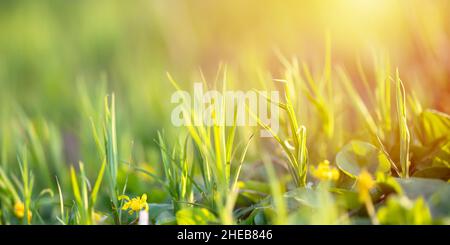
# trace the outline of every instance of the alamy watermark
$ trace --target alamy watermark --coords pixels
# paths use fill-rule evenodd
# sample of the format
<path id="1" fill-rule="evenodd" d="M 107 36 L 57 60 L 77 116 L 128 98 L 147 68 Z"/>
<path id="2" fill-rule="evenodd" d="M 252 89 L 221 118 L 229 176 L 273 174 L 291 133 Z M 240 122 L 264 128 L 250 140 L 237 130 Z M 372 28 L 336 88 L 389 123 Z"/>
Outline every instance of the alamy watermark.
<path id="1" fill-rule="evenodd" d="M 278 105 L 280 96 L 278 91 L 233 91 L 229 90 L 222 92 L 215 90 L 204 91 L 203 83 L 194 83 L 193 95 L 186 91 L 177 91 L 172 94 L 170 103 L 177 104 L 172 112 L 171 119 L 174 126 L 211 126 L 215 125 L 224 126 L 257 126 L 259 122 L 271 128 L 274 133 L 277 133 L 279 129 L 279 107 Z M 266 129 L 262 128 L 260 132 L 260 137 L 270 137 L 271 133 Z"/>

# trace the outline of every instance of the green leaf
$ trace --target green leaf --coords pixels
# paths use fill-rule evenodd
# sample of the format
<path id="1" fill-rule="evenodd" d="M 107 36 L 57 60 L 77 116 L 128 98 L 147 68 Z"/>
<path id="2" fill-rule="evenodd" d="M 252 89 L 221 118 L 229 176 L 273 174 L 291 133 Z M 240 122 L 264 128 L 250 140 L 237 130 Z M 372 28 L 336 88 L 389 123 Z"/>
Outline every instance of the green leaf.
<path id="1" fill-rule="evenodd" d="M 106 160 L 104 160 L 99 171 L 99 172 L 97 176 L 96 183 L 95 181 L 94 187 L 91 193 L 91 197 L 92 203 L 94 206 L 97 199 L 97 196 L 100 189 L 100 188 L 103 178 L 106 166 Z"/>
<path id="2" fill-rule="evenodd" d="M 260 201 L 265 197 L 270 194 L 270 186 L 269 184 L 257 181 L 239 181 L 238 184 L 239 190 L 239 194 L 237 203 L 241 204 L 246 205 L 259 202 Z"/>
<path id="3" fill-rule="evenodd" d="M 79 185 L 77 180 L 75 171 L 73 167 L 74 166 L 70 166 L 70 173 L 72 186 L 75 199 L 79 205 L 82 205 L 82 200 Z"/>
<path id="4" fill-rule="evenodd" d="M 448 181 L 450 178 L 450 168 L 444 167 L 430 167 L 415 172 L 413 175 L 414 177 L 425 178 L 436 179 L 440 179 L 446 181 Z"/>
<path id="5" fill-rule="evenodd" d="M 436 140 L 433 144 L 424 146 L 417 144 L 412 147 L 412 152 L 413 154 L 412 161 L 415 171 L 425 168 L 434 166 L 435 167 L 450 167 L 450 140 L 445 141 L 443 140 Z"/>
<path id="6" fill-rule="evenodd" d="M 450 116 L 444 113 L 429 109 L 422 112 L 415 123 L 415 133 L 421 144 L 416 146 L 413 152 L 416 159 L 415 164 L 415 169 L 420 170 L 430 167 L 445 167 L 450 168 Z"/>
<path id="7" fill-rule="evenodd" d="M 415 178 L 403 179 L 395 178 L 395 181 L 401 186 L 403 195 L 412 200 L 419 198 L 423 198 L 428 205 L 433 216 L 433 218 L 438 219 L 442 218 L 446 219 L 450 218 L 450 212 L 448 208 L 450 204 L 450 184 L 446 182 L 441 180 L 431 179 Z"/>
<path id="8" fill-rule="evenodd" d="M 239 189 L 242 191 L 246 191 L 257 192 L 263 194 L 270 194 L 270 187 L 268 183 L 266 183 L 258 181 L 254 181 L 248 180 L 250 181 L 242 181 L 238 182 Z"/>
<path id="9" fill-rule="evenodd" d="M 265 217 L 264 212 L 259 212 L 255 215 L 254 220 L 254 224 L 257 225 L 263 225 L 267 224 L 266 218 Z"/>
<path id="10" fill-rule="evenodd" d="M 367 169 L 371 174 L 375 175 L 376 172 L 383 172 L 388 173 L 390 170 L 390 163 L 386 155 L 381 151 L 374 146 L 369 143 L 355 140 L 344 146 L 342 150 L 337 154 L 336 159 L 336 163 L 339 169 L 351 177 L 355 178 L 360 174 L 363 169 Z"/>
<path id="11" fill-rule="evenodd" d="M 404 193 L 408 198 L 412 199 L 416 199 L 421 196 L 427 199 L 431 196 L 436 192 L 442 188 L 449 188 L 450 186 L 447 182 L 440 180 L 432 179 L 418 178 L 414 178 L 402 179 L 396 178 L 396 180 L 400 185 Z"/>
<path id="12" fill-rule="evenodd" d="M 377 184 L 380 191 L 384 194 L 388 194 L 395 193 L 401 195 L 403 194 L 403 191 L 401 186 L 397 180 L 399 178 L 395 178 L 391 176 L 378 175 L 377 178 Z"/>
<path id="13" fill-rule="evenodd" d="M 152 220 L 156 220 L 160 214 L 161 214 L 164 212 L 173 212 L 173 205 L 171 204 L 163 203 L 165 204 L 153 203 L 149 203 L 149 210 L 151 210 L 149 213 L 149 219 Z"/>
<path id="14" fill-rule="evenodd" d="M 344 189 L 338 188 L 334 188 L 329 191 L 335 196 L 336 200 L 336 204 L 340 207 L 344 208 L 348 210 L 354 209 L 358 209 L 361 207 L 361 203 L 359 200 L 358 192 L 351 190 Z"/>
<path id="15" fill-rule="evenodd" d="M 421 141 L 423 145 L 429 145 L 433 143 L 438 140 L 443 139 L 450 140 L 450 116 L 447 114 L 433 110 L 429 109 L 422 112 L 419 119 L 419 123 L 418 128 L 416 128 L 418 136 Z"/>
<path id="16" fill-rule="evenodd" d="M 396 92 L 397 108 L 397 113 L 399 130 L 400 142 L 400 164 L 402 169 L 401 176 L 405 178 L 409 177 L 409 171 L 410 163 L 409 159 L 410 147 L 410 133 L 408 128 L 407 121 L 405 101 L 405 89 L 402 82 L 399 77 L 399 73 L 397 68 L 396 74 L 396 78 L 397 88 Z"/>
<path id="17" fill-rule="evenodd" d="M 157 225 L 175 225 L 176 223 L 176 217 L 174 216 L 172 212 L 165 211 L 161 213 L 157 216 L 155 223 Z"/>
<path id="18" fill-rule="evenodd" d="M 318 206 L 316 199 L 317 201 L 317 192 L 315 189 L 303 188 L 298 188 L 291 191 L 285 193 L 284 198 L 285 196 L 289 209 L 294 209 L 298 208 L 298 205 L 307 206 L 313 208 L 319 207 Z"/>
<path id="19" fill-rule="evenodd" d="M 377 213 L 377 217 L 381 224 L 386 225 L 427 225 L 432 223 L 431 213 L 426 203 L 423 198 L 419 198 L 413 202 L 404 196 L 399 197 L 395 196 L 388 199 L 387 204 L 379 209 Z"/>
<path id="20" fill-rule="evenodd" d="M 204 208 L 192 207 L 188 208 L 186 208 L 179 210 L 176 214 L 176 220 L 178 225 L 205 225 L 210 224 L 216 222 L 216 217 L 208 210 Z"/>
<path id="21" fill-rule="evenodd" d="M 443 218 L 447 218 L 448 221 L 450 217 L 450 185 L 445 185 L 447 186 L 444 186 L 438 190 L 432 195 L 430 197 L 428 201 L 432 214 L 435 219 Z"/>
<path id="22" fill-rule="evenodd" d="M 432 166 L 436 166 L 437 167 L 441 166 L 445 167 L 450 168 L 450 141 L 449 139 L 446 143 L 439 147 L 439 150 L 433 155 L 432 162 Z"/>
<path id="23" fill-rule="evenodd" d="M 344 223 L 346 222 L 340 218 L 342 217 L 338 205 L 335 205 L 339 196 L 329 191 L 327 185 L 316 188 L 300 188 L 287 192 L 285 196 L 288 207 L 291 213 L 296 213 L 297 217 L 293 220 L 290 220 L 289 223 L 296 224 L 335 224 Z M 314 212 L 314 216 L 310 214 Z"/>

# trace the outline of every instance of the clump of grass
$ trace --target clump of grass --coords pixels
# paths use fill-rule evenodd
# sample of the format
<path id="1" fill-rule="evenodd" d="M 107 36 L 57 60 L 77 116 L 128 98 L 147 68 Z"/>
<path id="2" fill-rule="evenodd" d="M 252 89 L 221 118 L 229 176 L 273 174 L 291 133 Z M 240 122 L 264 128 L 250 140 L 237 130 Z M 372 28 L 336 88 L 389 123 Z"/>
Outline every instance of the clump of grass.
<path id="1" fill-rule="evenodd" d="M 286 112 L 288 119 L 288 126 L 290 134 L 288 139 L 284 140 L 279 136 L 267 125 L 263 123 L 261 119 L 252 112 L 250 112 L 253 117 L 255 117 L 259 125 L 269 131 L 282 148 L 287 157 L 288 163 L 288 169 L 296 186 L 301 187 L 306 186 L 306 182 L 308 163 L 308 152 L 306 146 L 306 127 L 302 126 L 299 126 L 296 114 L 295 113 L 291 98 L 291 91 L 288 83 L 284 80 L 276 80 L 284 84 L 284 94 L 285 102 L 274 102 L 269 100 L 269 102 L 276 103 L 280 108 Z"/>
<path id="2" fill-rule="evenodd" d="M 24 218 L 22 219 L 24 223 L 29 224 L 30 224 L 31 220 L 31 218 L 27 218 L 32 216 L 30 208 L 31 206 L 32 193 L 34 184 L 34 177 L 32 173 L 29 168 L 29 165 L 27 157 L 27 152 L 25 147 L 22 154 L 22 157 L 18 157 L 18 161 L 19 163 L 22 180 L 22 184 L 21 188 L 23 196 L 24 202 Z"/>
<path id="3" fill-rule="evenodd" d="M 166 182 L 165 185 L 171 196 L 175 211 L 178 211 L 184 207 L 192 206 L 194 202 L 194 188 L 200 189 L 196 184 L 193 178 L 194 176 L 194 167 L 192 163 L 193 159 L 189 157 L 188 148 L 189 145 L 187 141 L 188 139 L 185 140 L 181 149 L 175 147 L 171 150 L 166 143 L 162 133 L 158 133 L 158 142 L 161 152 L 162 160 Z"/>
<path id="4" fill-rule="evenodd" d="M 47 195 L 51 198 L 53 197 L 53 191 L 48 188 L 41 191 L 38 196 L 33 196 L 33 192 L 35 185 L 35 180 L 33 172 L 31 171 L 28 156 L 29 152 L 25 145 L 20 146 L 21 150 L 20 154 L 18 154 L 17 158 L 20 174 L 20 179 L 16 175 L 8 176 L 0 165 L 0 208 L 2 211 L 2 215 L 0 215 L 0 224 L 11 224 L 11 219 L 7 220 L 8 216 L 4 214 L 8 214 L 7 210 L 9 210 L 13 216 L 17 219 L 19 224 L 26 224 L 39 223 L 44 224 L 44 219 L 40 216 L 39 209 L 41 205 L 40 200 Z"/>
<path id="5" fill-rule="evenodd" d="M 160 224 L 335 224 L 393 222 L 377 212 L 378 205 L 384 208 L 382 213 L 395 213 L 398 208 L 410 215 L 411 204 L 395 199 L 386 207 L 383 200 L 401 196 L 406 198 L 411 190 L 443 188 L 424 201 L 432 205 L 446 193 L 446 181 L 420 179 L 416 177 L 448 180 L 449 115 L 423 108 L 414 94 L 408 97 L 398 71 L 392 79 L 388 63 L 379 62 L 375 71 L 375 90 L 358 62 L 358 69 L 369 100 L 362 96 L 343 68 L 336 69 L 343 88 L 331 82 L 334 77 L 328 49 L 325 61 L 325 68 L 318 76 L 305 62 L 300 66 L 296 58 L 289 62 L 281 57 L 286 69 L 283 79 L 275 79 L 275 86 L 282 85 L 283 101 L 266 100 L 282 109 L 282 130 L 276 133 L 250 110 L 258 124 L 270 132 L 278 148 L 265 150 L 262 155 L 255 151 L 251 162 L 244 165 L 251 139 L 246 139 L 242 130 L 255 130 L 251 127 L 238 128 L 236 121 L 237 108 L 229 108 L 224 99 L 212 102 L 212 125 L 197 125 L 191 122 L 203 121 L 204 115 L 189 106 L 183 109 L 183 118 L 188 121 L 185 128 L 187 136 L 182 138 L 184 131 L 176 131 L 178 140 L 173 145 L 163 133 L 156 134 L 157 151 L 160 161 L 153 159 L 149 147 L 138 143 L 138 151 L 153 161 L 148 169 L 141 168 L 142 163 L 135 165 L 133 152 L 127 166 L 152 177 L 145 179 L 122 170 L 119 155 L 126 155 L 118 143 L 130 139 L 133 135 L 117 131 L 116 117 L 124 114 L 116 114 L 116 103 L 114 94 L 97 99 L 101 106 L 92 106 L 85 89 L 78 109 L 91 115 L 91 133 L 83 127 L 83 136 L 92 137 L 98 151 L 88 151 L 88 164 L 57 164 L 58 154 L 64 143 L 55 139 L 63 135 L 46 120 L 36 122 L 18 111 L 20 125 L 10 132 L 2 128 L 2 141 L 0 173 L 0 224 L 33 224 L 58 222 L 62 224 L 131 224 L 152 222 Z M 46 204 L 53 218 L 40 216 L 40 199 L 56 187 L 59 194 L 57 199 L 51 195 Z M 228 74 L 225 68 L 212 85 L 201 75 L 205 87 L 222 85 L 223 95 L 227 89 Z M 341 118 L 354 108 L 361 113 L 363 119 L 352 117 L 352 127 Z M 226 126 L 219 123 L 225 112 L 234 112 L 234 123 Z M 127 223 L 122 216 L 123 207 L 140 218 Z M 421 205 L 414 215 L 429 217 L 428 205 Z M 19 152 L 19 166 L 14 168 L 9 155 L 14 151 Z M 33 190 L 47 183 L 50 189 L 44 189 L 38 196 Z M 122 195 L 126 193 L 144 193 L 131 199 Z M 169 74 L 169 79 L 177 90 L 182 89 Z M 278 168 L 280 163 L 286 163 L 288 174 Z M 99 221 L 99 210 L 105 210 L 103 222 Z M 32 172 L 42 176 L 42 180 L 35 181 Z M 17 137 L 15 144 L 4 143 Z M 1 125 L 12 123 L 2 118 Z M 343 102 L 342 96 L 348 96 L 351 100 Z M 276 157 L 281 154 L 285 157 L 282 162 Z M 19 171 L 21 179 L 15 176 L 13 171 Z M 48 180 L 57 174 L 56 182 Z M 54 214 L 58 208 L 59 213 L 55 221 Z M 337 168 L 332 166 L 334 156 Z M 89 181 L 95 175 L 95 184 Z M 102 186 L 107 190 L 101 195 Z M 55 171 L 47 171 L 50 165 Z M 366 172 L 366 188 L 363 180 Z M 311 166 L 318 161 L 318 167 Z M 410 124 L 415 131 L 410 132 Z M 19 148 L 23 144 L 29 148 Z"/>
<path id="6" fill-rule="evenodd" d="M 119 166 L 118 152 L 117 147 L 116 122 L 115 101 L 115 97 L 112 93 L 110 104 L 108 101 L 108 97 L 105 98 L 105 119 L 103 127 L 104 129 L 104 147 L 105 151 L 107 168 L 108 184 L 110 192 L 111 197 L 111 201 L 115 208 L 119 207 L 118 206 L 118 195 L 117 178 Z"/>
<path id="7" fill-rule="evenodd" d="M 390 102 L 392 96 L 390 87 L 393 80 L 388 72 L 380 72 L 376 88 L 377 102 L 371 101 L 378 106 L 376 110 L 377 120 L 372 116 L 363 100 L 353 86 L 343 69 L 339 67 L 338 71 L 344 87 L 364 119 L 373 140 L 388 157 L 392 168 L 397 174 L 404 178 L 409 177 L 409 155 L 410 135 L 407 122 L 406 109 L 406 96 L 404 86 L 399 76 L 398 70 L 396 71 L 395 80 L 395 96 L 397 116 L 397 126 L 393 125 L 391 119 L 392 115 Z M 396 138 L 392 136 L 394 128 L 397 128 L 400 141 L 399 160 L 400 170 L 390 156 L 391 149 L 396 145 Z M 368 98 L 374 99 L 373 95 Z M 371 89 L 367 85 L 367 90 Z"/>
<path id="8" fill-rule="evenodd" d="M 242 165 L 249 145 L 249 141 L 243 150 L 240 158 L 234 159 L 235 145 L 236 121 L 228 130 L 226 126 L 219 123 L 219 118 L 225 115 L 226 109 L 225 97 L 220 101 L 213 101 L 212 105 L 219 105 L 217 110 L 213 110 L 213 121 L 212 126 L 208 126 L 204 125 L 196 126 L 189 122 L 201 120 L 204 117 L 190 108 L 184 108 L 183 112 L 183 116 L 188 122 L 186 127 L 191 138 L 198 153 L 199 168 L 203 182 L 202 196 L 206 201 L 207 206 L 217 214 L 222 224 L 234 224 L 233 209 L 238 193 L 238 187 L 237 183 Z M 223 73 L 223 81 L 222 92 L 226 91 L 226 68 Z M 181 90 L 179 86 L 169 74 L 168 78 L 177 90 Z M 234 170 L 231 165 L 235 165 Z M 203 98 L 194 98 L 198 100 Z M 204 79 L 204 84 L 207 84 Z"/>
<path id="9" fill-rule="evenodd" d="M 74 198 L 75 198 L 75 219 L 74 224 L 84 224 L 86 225 L 95 224 L 95 206 L 104 174 L 106 166 L 106 161 L 104 161 L 98 173 L 97 178 L 93 187 L 92 188 L 90 184 L 85 171 L 84 165 L 81 161 L 79 164 L 79 171 L 80 175 L 78 178 L 75 170 L 72 165 L 70 171 L 70 176 Z M 61 213 L 61 217 L 60 222 L 67 223 L 69 222 L 68 217 L 64 215 L 64 208 L 62 192 L 60 191 L 59 182 L 58 185 L 60 197 Z M 65 218 L 65 222 L 61 220 Z"/>
<path id="10" fill-rule="evenodd" d="M 119 164 L 117 143 L 116 122 L 115 95 L 113 94 L 110 96 L 105 96 L 104 101 L 104 120 L 101 122 L 103 131 L 103 141 L 100 140 L 95 122 L 91 116 L 91 122 L 92 134 L 97 147 L 100 162 L 102 163 L 101 168 L 102 170 L 106 166 L 107 185 L 109 190 L 109 196 L 112 207 L 115 224 L 121 224 L 121 211 L 119 207 L 118 195 L 119 191 L 117 180 L 118 178 Z M 85 97 L 85 107 L 89 105 L 89 101 Z M 101 177 L 103 178 L 103 172 Z M 100 179 L 99 186 L 101 183 Z"/>

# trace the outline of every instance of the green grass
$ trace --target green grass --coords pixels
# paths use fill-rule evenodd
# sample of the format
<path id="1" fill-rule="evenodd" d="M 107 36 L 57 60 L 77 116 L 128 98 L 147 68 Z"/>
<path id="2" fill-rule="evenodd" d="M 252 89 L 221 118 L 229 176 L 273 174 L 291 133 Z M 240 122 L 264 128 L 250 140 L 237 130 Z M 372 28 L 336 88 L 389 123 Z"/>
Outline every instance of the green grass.
<path id="1" fill-rule="evenodd" d="M 274 81 L 274 89 L 280 84 L 283 95 L 281 103 L 266 99 L 280 108 L 282 127 L 277 134 L 253 112 L 249 111 L 261 127 L 272 133 L 270 149 L 261 144 L 263 139 L 246 138 L 245 133 L 257 134 L 258 128 L 238 127 L 235 120 L 233 125 L 223 126 L 216 121 L 210 126 L 185 126 L 173 142 L 165 133 L 158 133 L 154 141 L 160 152 L 160 170 L 140 165 L 131 156 L 129 161 L 122 158 L 124 133 L 118 129 L 117 118 L 121 118 L 121 123 L 130 123 L 117 112 L 115 94 L 105 96 L 103 102 L 96 105 L 82 86 L 79 91 L 82 95 L 81 111 L 91 114 L 90 120 L 82 120 L 87 130 L 91 147 L 88 152 L 94 155 L 87 164 L 80 160 L 79 164 L 62 165 L 56 161 L 64 146 L 61 141 L 53 141 L 55 130 L 45 119 L 38 124 L 19 110 L 17 115 L 23 131 L 13 131 L 3 135 L 3 142 L 8 142 L 14 134 L 19 140 L 13 144 L 2 144 L 2 154 L 18 149 L 19 179 L 14 173 L 7 154 L 3 156 L 0 171 L 0 195 L 2 199 L 2 223 L 112 224 L 133 224 L 138 222 L 137 217 L 121 211 L 126 202 L 118 200 L 119 195 L 139 196 L 145 192 L 151 197 L 149 215 L 152 223 L 161 224 L 339 224 L 393 222 L 385 213 L 395 212 L 389 209 L 409 209 L 390 201 L 387 206 L 379 193 L 409 199 L 428 188 L 435 189 L 430 198 L 437 199 L 447 188 L 448 156 L 446 152 L 449 128 L 448 115 L 423 110 L 417 99 L 410 99 L 410 110 L 406 101 L 409 97 L 397 70 L 394 79 L 387 72 L 376 84 L 375 94 L 368 98 L 379 98 L 369 103 L 378 107 L 372 108 L 364 101 L 342 68 L 333 69 L 326 64 L 323 83 L 314 80 L 306 64 L 303 65 L 304 80 L 295 59 L 292 64 L 286 63 L 286 77 Z M 358 131 L 351 133 L 346 125 L 326 118 L 333 117 L 340 106 L 348 106 L 362 115 L 357 121 Z M 363 204 L 356 199 L 362 190 L 354 188 L 363 169 L 375 179 L 375 186 L 370 187 L 371 198 Z M 226 91 L 231 71 L 223 67 L 212 83 L 202 76 L 204 86 L 222 87 L 222 92 Z M 326 178 L 328 169 L 322 169 L 325 178 L 311 172 L 311 168 L 324 160 L 330 160 L 330 169 L 337 168 L 341 171 L 338 179 Z M 204 117 L 192 108 L 184 108 L 184 117 L 193 121 Z M 225 99 L 217 102 L 219 111 L 213 110 L 215 120 L 226 111 Z M 350 101 L 334 104 L 336 93 L 348 93 Z M 428 199 L 423 199 L 423 216 L 436 208 Z M 16 203 L 23 203 L 24 214 L 21 218 L 15 210 Z M 176 90 L 181 90 L 181 86 L 169 74 L 168 78 Z M 159 201 L 155 197 L 158 187 L 165 193 Z M 432 217 L 432 223 L 445 222 L 445 217 Z M 52 162 L 51 171 L 44 171 L 45 162 Z M 360 211 L 364 206 L 371 207 L 368 215 Z M 391 109 L 390 101 L 396 101 L 396 111 Z M 395 93 L 390 92 L 390 83 L 395 83 Z M 372 205 L 382 206 L 378 215 Z M 341 139 L 335 139 L 341 130 L 345 131 Z M 40 177 L 35 183 L 34 168 Z M 331 96 L 327 94 L 328 86 L 333 88 Z M 345 143 L 354 139 L 352 145 L 344 147 Z M 246 177 L 253 172 L 257 180 Z M 137 192 L 141 185 L 150 187 Z M 365 89 L 370 92 L 370 84 L 366 82 Z M 44 190 L 38 195 L 34 193 L 36 189 Z M 399 178 L 408 178 L 410 182 L 404 182 Z M 30 220 L 22 218 L 32 214 Z M 319 124 L 309 126 L 311 121 Z M 332 158 L 342 152 L 341 157 Z M 265 151 L 259 156 L 258 151 Z"/>

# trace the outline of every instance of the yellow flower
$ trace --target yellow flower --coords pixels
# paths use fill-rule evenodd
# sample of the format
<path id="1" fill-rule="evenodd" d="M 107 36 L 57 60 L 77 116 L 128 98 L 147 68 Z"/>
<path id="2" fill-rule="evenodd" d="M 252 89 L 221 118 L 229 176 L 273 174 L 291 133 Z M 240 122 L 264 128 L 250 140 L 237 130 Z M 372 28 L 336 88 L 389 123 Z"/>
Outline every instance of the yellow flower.
<path id="1" fill-rule="evenodd" d="M 119 198 L 117 199 L 121 200 L 125 199 L 126 201 L 122 207 L 122 210 L 126 210 L 130 209 L 128 212 L 130 215 L 134 213 L 134 212 L 138 212 L 142 210 L 143 209 L 146 211 L 148 211 L 149 207 L 147 201 L 147 196 L 145 193 L 140 197 L 135 197 L 130 200 L 130 199 L 128 196 L 124 195 L 119 196 Z"/>
<path id="2" fill-rule="evenodd" d="M 365 170 L 363 170 L 360 174 L 358 178 L 357 185 L 360 200 L 364 202 L 365 201 L 370 197 L 369 191 L 375 186 L 375 182 L 372 177 L 370 173 Z"/>
<path id="3" fill-rule="evenodd" d="M 17 218 L 22 219 L 24 217 L 25 213 L 25 206 L 23 202 L 19 201 L 15 203 L 14 208 L 14 213 Z M 29 209 L 28 214 L 28 223 L 32 222 L 31 221 L 32 215 L 32 213 Z"/>
<path id="4" fill-rule="evenodd" d="M 324 160 L 318 164 L 317 168 L 311 167 L 310 170 L 311 175 L 317 179 L 324 181 L 327 180 L 333 181 L 337 181 L 339 178 L 339 170 L 331 166 L 329 161 L 328 160 Z"/>
<path id="5" fill-rule="evenodd" d="M 94 211 L 92 214 L 92 218 L 96 224 L 100 224 L 103 221 L 104 217 L 103 215 Z"/>

